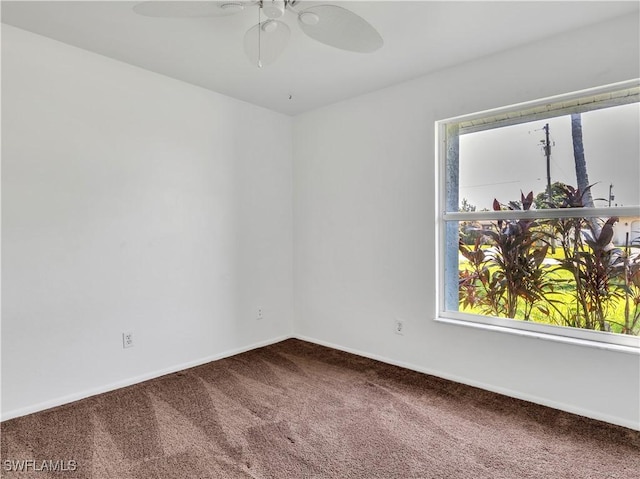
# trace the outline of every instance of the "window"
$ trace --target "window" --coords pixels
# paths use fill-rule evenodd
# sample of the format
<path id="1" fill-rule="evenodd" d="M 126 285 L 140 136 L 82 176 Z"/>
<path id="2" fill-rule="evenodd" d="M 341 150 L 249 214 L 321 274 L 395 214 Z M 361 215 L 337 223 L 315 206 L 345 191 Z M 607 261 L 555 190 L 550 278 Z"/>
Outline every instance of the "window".
<path id="1" fill-rule="evenodd" d="M 440 319 L 503 327 L 530 332 L 640 348 L 640 88 L 637 80 L 591 90 L 437 122 L 439 168 L 438 229 L 440 289 L 438 296 Z"/>

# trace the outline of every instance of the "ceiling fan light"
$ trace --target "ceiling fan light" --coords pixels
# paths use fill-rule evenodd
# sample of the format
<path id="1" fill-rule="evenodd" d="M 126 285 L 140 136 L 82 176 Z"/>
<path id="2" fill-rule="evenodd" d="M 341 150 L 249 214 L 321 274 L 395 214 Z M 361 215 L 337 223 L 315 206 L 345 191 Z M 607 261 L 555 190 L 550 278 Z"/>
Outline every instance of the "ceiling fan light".
<path id="1" fill-rule="evenodd" d="M 275 31 L 278 27 L 278 22 L 277 22 L 273 20 L 266 20 L 262 25 L 262 30 L 267 33 L 271 33 Z"/>
<path id="2" fill-rule="evenodd" d="M 221 4 L 219 8 L 225 11 L 230 12 L 239 12 L 243 10 L 244 8 L 243 4 L 239 2 L 227 2 L 229 3 L 225 3 Z"/>
<path id="3" fill-rule="evenodd" d="M 320 22 L 320 17 L 316 14 L 312 12 L 302 12 L 299 14 L 299 18 L 302 23 L 306 25 L 316 25 Z"/>
<path id="4" fill-rule="evenodd" d="M 284 15 L 285 9 L 285 4 L 284 0 L 263 0 L 262 7 L 264 14 L 269 18 L 278 18 Z"/>

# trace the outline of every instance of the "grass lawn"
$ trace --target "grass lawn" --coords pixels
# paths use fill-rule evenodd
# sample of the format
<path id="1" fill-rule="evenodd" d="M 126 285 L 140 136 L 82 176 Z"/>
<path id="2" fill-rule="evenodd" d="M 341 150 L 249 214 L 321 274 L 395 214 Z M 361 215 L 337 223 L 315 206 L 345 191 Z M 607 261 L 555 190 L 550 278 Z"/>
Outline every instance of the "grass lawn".
<path id="1" fill-rule="evenodd" d="M 538 304 L 550 312 L 547 314 L 534 307 L 530 315 L 529 321 L 547 324 L 564 326 L 585 327 L 578 324 L 572 323 L 572 318 L 576 318 L 576 311 L 580 312 L 583 317 L 582 311 L 576 299 L 575 288 L 575 281 L 572 273 L 566 269 L 554 268 L 553 263 L 557 264 L 564 259 L 564 252 L 562 248 L 556 248 L 554 252 L 549 251 L 544 261 L 548 268 L 548 279 L 553 280 L 554 284 L 554 291 L 547 294 L 546 298 L 554 302 L 555 310 L 546 300 Z M 625 322 L 625 308 L 628 307 L 631 319 L 640 315 L 640 306 L 636 306 L 632 297 L 626 298 L 611 297 L 608 301 L 604 302 L 605 317 L 611 332 L 622 333 Z M 486 315 L 481 306 L 465 307 L 461 305 L 461 311 L 474 314 Z M 459 271 L 471 271 L 472 267 L 466 258 L 460 254 Z M 523 307 L 519 307 L 515 319 L 524 320 L 525 314 Z M 637 324 L 634 331 L 635 335 L 640 335 L 640 324 Z M 498 270 L 498 266 L 490 266 L 489 269 L 492 273 Z M 480 286 L 476 291 L 483 296 Z M 488 246 L 482 250 L 489 250 Z"/>

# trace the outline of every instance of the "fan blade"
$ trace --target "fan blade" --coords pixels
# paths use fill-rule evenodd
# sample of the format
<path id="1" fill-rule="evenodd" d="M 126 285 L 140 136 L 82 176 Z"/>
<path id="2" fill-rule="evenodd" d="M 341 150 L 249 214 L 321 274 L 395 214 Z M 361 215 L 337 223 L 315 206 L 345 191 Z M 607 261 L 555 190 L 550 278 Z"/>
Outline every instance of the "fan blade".
<path id="1" fill-rule="evenodd" d="M 244 45 L 245 53 L 252 63 L 261 66 L 267 65 L 273 63 L 287 46 L 291 31 L 287 24 L 281 21 L 271 19 L 254 26 L 247 31 L 244 38 Z"/>
<path id="2" fill-rule="evenodd" d="M 241 11 L 247 6 L 256 4 L 256 1 L 226 0 L 221 1 L 145 1 L 134 6 L 133 10 L 138 14 L 151 17 L 176 17 L 180 18 L 191 17 L 201 17 L 224 16 L 232 15 Z"/>
<path id="3" fill-rule="evenodd" d="M 360 16 L 342 7 L 331 5 L 321 5 L 308 8 L 299 12 L 298 17 L 298 22 L 302 30 L 310 37 L 320 42 L 340 49 L 357 52 L 370 53 L 382 47 L 383 39 L 376 29 Z"/>

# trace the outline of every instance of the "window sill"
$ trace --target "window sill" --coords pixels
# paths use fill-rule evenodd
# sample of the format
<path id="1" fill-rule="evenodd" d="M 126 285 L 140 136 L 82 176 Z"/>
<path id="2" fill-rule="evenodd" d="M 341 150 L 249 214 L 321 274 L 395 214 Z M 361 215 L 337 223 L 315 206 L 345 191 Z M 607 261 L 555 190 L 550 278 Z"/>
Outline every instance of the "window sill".
<path id="1" fill-rule="evenodd" d="M 629 346 L 572 337 L 541 332 L 532 331 L 509 327 L 481 323 L 457 319 L 441 317 L 437 317 L 435 320 L 440 323 L 473 328 L 489 331 L 503 333 L 540 340 L 557 342 L 572 345 L 617 352 L 621 352 L 640 356 L 640 347 Z"/>

